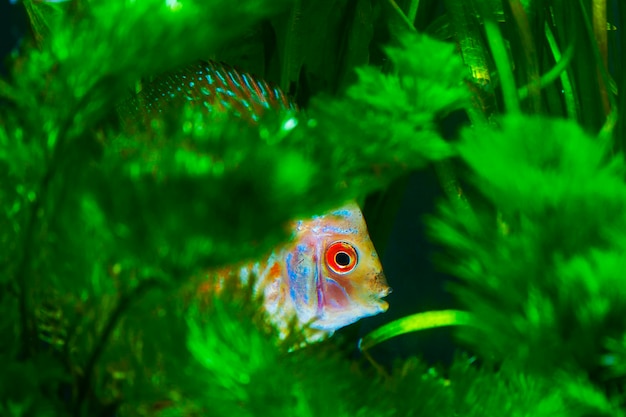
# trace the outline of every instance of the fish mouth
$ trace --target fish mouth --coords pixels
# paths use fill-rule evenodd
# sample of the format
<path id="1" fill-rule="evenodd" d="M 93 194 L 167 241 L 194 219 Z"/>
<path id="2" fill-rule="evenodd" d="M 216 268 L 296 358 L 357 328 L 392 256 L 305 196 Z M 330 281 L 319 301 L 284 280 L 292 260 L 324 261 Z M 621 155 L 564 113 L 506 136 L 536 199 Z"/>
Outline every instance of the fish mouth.
<path id="1" fill-rule="evenodd" d="M 383 272 L 379 272 L 374 279 L 374 285 L 375 291 L 378 295 L 379 298 L 383 298 L 392 293 L 393 289 L 389 286 L 387 282 L 386 277 Z"/>
<path id="2" fill-rule="evenodd" d="M 373 314 L 386 311 L 389 305 L 383 298 L 392 293 L 392 288 L 388 285 L 384 274 L 381 272 L 376 274 L 370 286 L 363 292 L 370 293 L 369 297 L 362 292 L 354 292 L 350 294 L 346 287 L 336 280 L 325 276 L 323 285 L 320 280 L 317 287 L 318 303 L 318 313 L 323 313 L 325 309 L 338 310 L 346 309 L 351 310 L 356 304 L 360 304 L 365 310 L 370 310 L 366 307 L 370 304 L 372 313 Z"/>
<path id="3" fill-rule="evenodd" d="M 389 309 L 389 304 L 386 300 L 382 299 L 392 293 L 392 289 L 387 283 L 386 277 L 382 271 L 375 275 L 370 288 L 371 294 L 370 298 L 371 310 L 368 315 L 373 315 L 385 312 Z"/>
<path id="4" fill-rule="evenodd" d="M 335 330 L 355 322 L 362 318 L 375 315 L 387 311 L 390 304 L 382 298 L 391 293 L 392 289 L 386 284 L 386 280 L 383 274 L 379 273 L 374 278 L 369 286 L 358 291 L 346 287 L 333 278 L 325 277 L 323 285 L 317 285 L 317 319 L 313 327 L 318 328 Z"/>

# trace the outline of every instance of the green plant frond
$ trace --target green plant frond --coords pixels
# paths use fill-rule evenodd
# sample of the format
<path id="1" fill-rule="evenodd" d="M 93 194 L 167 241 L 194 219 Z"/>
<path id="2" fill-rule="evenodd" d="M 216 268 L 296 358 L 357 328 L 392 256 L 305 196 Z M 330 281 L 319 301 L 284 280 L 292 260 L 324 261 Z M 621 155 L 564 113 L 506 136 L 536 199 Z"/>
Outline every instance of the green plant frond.
<path id="1" fill-rule="evenodd" d="M 511 221 L 508 233 L 499 233 L 487 212 L 478 212 L 475 220 L 457 217 L 450 205 L 442 206 L 442 215 L 447 221 L 434 220 L 431 224 L 436 237 L 451 246 L 457 256 L 449 267 L 469 285 L 454 290 L 482 327 L 461 329 L 476 349 L 503 359 L 513 357 L 535 367 L 569 367 L 573 363 L 592 370 L 597 364 L 603 340 L 593 337 L 609 329 L 624 329 L 623 314 L 619 301 L 623 296 L 620 270 L 623 260 L 624 237 L 618 231 L 625 230 L 623 212 L 626 201 L 626 190 L 623 180 L 624 164 L 621 158 L 608 157 L 604 148 L 571 122 L 513 116 L 503 119 L 499 130 L 467 129 L 459 146 L 459 153 L 473 169 L 475 182 L 492 204 L 500 208 Z M 531 354 L 535 349 L 542 349 L 541 358 Z M 573 340 L 578 348 L 567 351 L 562 346 L 572 346 Z M 579 218 L 588 219 L 586 224 L 576 223 Z M 501 336 L 484 339 L 492 332 Z"/>
<path id="2" fill-rule="evenodd" d="M 371 67 L 356 69 L 360 80 L 349 88 L 344 99 L 329 101 L 319 98 L 313 101 L 309 114 L 318 127 L 314 131 L 330 132 L 330 140 L 336 143 L 345 142 L 353 157 L 341 164 L 347 168 L 352 164 L 362 172 L 381 169 L 384 173 L 387 168 L 396 165 L 390 162 L 406 158 L 406 167 L 418 168 L 429 160 L 439 160 L 451 155 L 451 148 L 437 133 L 436 121 L 450 112 L 467 106 L 468 92 L 464 84 L 465 72 L 460 60 L 455 54 L 452 46 L 421 35 L 408 34 L 401 36 L 401 47 L 391 47 L 386 50 L 398 75 L 386 75 Z M 427 55 L 432 58 L 428 63 L 418 58 Z M 374 155 L 380 160 L 372 165 Z"/>
<path id="3" fill-rule="evenodd" d="M 626 334 L 625 336 L 612 338 L 607 338 L 605 344 L 606 350 L 609 351 L 600 357 L 600 364 L 605 367 L 605 373 L 607 378 L 616 378 L 623 379 L 626 375 Z"/>
<path id="4" fill-rule="evenodd" d="M 583 417 L 590 414 L 604 416 L 624 416 L 623 412 L 613 404 L 585 378 L 564 373 L 549 377 L 545 377 L 525 373 L 516 368 L 513 361 L 495 366 L 489 363 L 479 364 L 474 357 L 458 354 L 447 370 L 431 366 L 415 358 L 409 358 L 396 366 L 389 381 L 389 391 L 400 398 L 417 398 L 417 401 L 406 400 L 396 403 L 395 408 L 400 415 L 453 416 L 457 415 L 470 416 L 500 415 L 521 416 L 526 415 L 550 417 L 557 416 L 574 416 Z"/>
<path id="5" fill-rule="evenodd" d="M 31 28 L 36 42 L 40 45 L 46 39 L 50 36 L 50 32 L 51 26 L 55 26 L 57 20 L 61 18 L 68 13 L 68 9 L 72 3 L 79 3 L 72 0 L 59 1 L 51 2 L 43 1 L 23 0 L 22 2 L 27 12 L 31 24 Z"/>
<path id="6" fill-rule="evenodd" d="M 214 383 L 224 390 L 222 394 L 217 396 L 216 400 L 227 393 L 234 398 L 230 400 L 245 400 L 244 387 L 250 383 L 253 375 L 269 365 L 270 367 L 277 361 L 275 347 L 268 339 L 252 326 L 248 325 L 245 329 L 240 328 L 243 323 L 235 321 L 228 316 L 234 314 L 233 309 L 227 309 L 217 300 L 212 309 L 208 325 L 218 327 L 202 329 L 197 323 L 199 315 L 197 308 L 192 308 L 188 313 L 189 336 L 187 342 L 188 348 L 191 354 L 202 367 L 216 378 Z"/>
<path id="7" fill-rule="evenodd" d="M 363 390 L 369 390 L 358 373 L 354 373 L 341 361 L 337 351 L 331 347 L 313 352 L 301 349 L 288 353 L 289 349 L 278 347 L 277 331 L 259 324 L 259 320 L 264 321 L 260 300 L 252 297 L 251 286 L 238 287 L 227 281 L 222 294 L 209 296 L 208 303 L 193 303 L 185 313 L 187 333 L 185 345 L 190 355 L 179 370 L 168 375 L 178 378 L 167 382 L 180 389 L 163 413 L 184 413 L 193 410 L 219 416 L 239 415 L 253 416 L 265 413 L 272 415 L 295 415 L 314 416 L 332 412 L 340 416 L 385 414 L 384 408 L 372 400 L 365 403 L 348 400 L 359 396 L 351 390 L 356 384 Z"/>
<path id="8" fill-rule="evenodd" d="M 469 94 L 464 82 L 469 75 L 464 67 L 460 56 L 456 53 L 453 45 L 439 41 L 425 35 L 407 33 L 399 37 L 400 47 L 387 47 L 385 50 L 392 62 L 400 84 L 408 98 L 409 109 L 413 107 L 418 110 L 442 114 L 462 108 L 466 105 Z M 420 57 L 429 56 L 428 63 L 424 62 Z M 358 90 L 354 91 L 348 95 L 356 96 Z"/>

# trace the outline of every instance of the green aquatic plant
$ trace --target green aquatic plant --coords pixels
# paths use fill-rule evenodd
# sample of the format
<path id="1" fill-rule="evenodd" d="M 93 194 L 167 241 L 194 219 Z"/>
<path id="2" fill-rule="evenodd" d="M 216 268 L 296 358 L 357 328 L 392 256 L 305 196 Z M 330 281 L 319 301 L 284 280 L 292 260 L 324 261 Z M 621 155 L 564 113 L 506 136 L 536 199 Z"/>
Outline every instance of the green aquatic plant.
<path id="1" fill-rule="evenodd" d="M 224 1 L 81 1 L 53 2 L 25 0 L 33 35 L 9 61 L 10 76 L 0 81 L 0 335 L 0 414 L 12 416 L 262 415 L 309 416 L 624 416 L 626 284 L 623 274 L 626 189 L 621 151 L 624 140 L 622 74 L 624 6 L 604 1 L 445 1 L 445 13 L 435 14 L 438 1 L 241 1 L 236 8 Z M 437 326 L 459 325 L 459 345 L 475 356 L 459 353 L 451 365 L 432 366 L 416 358 L 399 360 L 390 369 L 349 358 L 339 338 L 293 350 L 300 335 L 280 342 L 249 286 L 227 285 L 218 295 L 201 299 L 195 291 L 206 270 L 259 256 L 287 238 L 283 223 L 377 191 L 393 190 L 398 177 L 433 164 L 446 196 L 427 220 L 433 239 L 441 243 L 440 265 L 461 280 L 451 287 L 465 311 L 422 312 L 383 326 L 361 339 L 364 351 L 390 339 Z M 183 107 L 134 132 L 124 128 L 116 113 L 140 83 L 199 59 L 216 59 L 239 65 L 277 83 L 296 100 L 302 111 L 266 115 L 257 126 L 242 126 Z M 443 139 L 442 126 L 454 112 L 465 114 L 470 122 L 455 139 Z M 382 201 L 382 212 L 394 213 L 394 198 Z"/>
<path id="2" fill-rule="evenodd" d="M 626 190 L 623 179 L 624 163 L 621 156 L 608 156 L 600 143 L 587 136 L 575 123 L 538 117 L 510 116 L 502 120 L 499 128 L 465 130 L 458 148 L 462 157 L 472 167 L 474 184 L 484 193 L 484 197 L 501 209 L 502 228 L 495 228 L 493 218 L 487 211 L 477 211 L 475 218 L 459 217 L 448 203 L 441 206 L 441 218 L 431 220 L 432 233 L 454 250 L 450 252 L 454 260 L 448 264 L 469 286 L 455 287 L 460 299 L 475 315 L 481 331 L 468 331 L 464 336 L 479 338 L 472 343 L 488 357 L 513 358 L 528 369 L 581 369 L 597 372 L 606 337 L 620 336 L 624 323 L 623 300 L 625 296 L 622 273 Z M 486 339 L 482 331 L 500 336 Z"/>

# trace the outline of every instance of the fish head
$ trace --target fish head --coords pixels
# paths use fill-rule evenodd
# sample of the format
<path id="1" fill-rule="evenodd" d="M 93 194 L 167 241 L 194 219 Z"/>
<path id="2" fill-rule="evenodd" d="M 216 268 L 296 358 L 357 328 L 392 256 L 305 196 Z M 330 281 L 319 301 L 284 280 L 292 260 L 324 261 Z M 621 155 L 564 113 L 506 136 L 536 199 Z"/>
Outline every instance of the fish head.
<path id="1" fill-rule="evenodd" d="M 391 292 L 383 273 L 381 264 L 370 237 L 362 214 L 356 203 L 351 203 L 311 219 L 298 221 L 295 226 L 296 235 L 292 245 L 285 258 L 289 293 L 300 321 L 310 323 L 311 328 L 331 332 L 357 321 L 361 318 L 378 314 L 388 309 L 388 303 L 381 299 Z"/>

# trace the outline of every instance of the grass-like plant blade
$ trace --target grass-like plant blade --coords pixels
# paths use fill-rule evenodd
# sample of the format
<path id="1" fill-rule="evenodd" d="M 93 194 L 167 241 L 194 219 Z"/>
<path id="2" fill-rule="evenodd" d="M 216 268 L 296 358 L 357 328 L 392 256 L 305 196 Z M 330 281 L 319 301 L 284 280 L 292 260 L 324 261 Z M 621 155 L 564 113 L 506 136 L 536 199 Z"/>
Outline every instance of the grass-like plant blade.
<path id="1" fill-rule="evenodd" d="M 370 64 L 370 55 L 369 50 L 373 35 L 373 23 L 374 9 L 372 0 L 355 0 L 352 7 L 346 7 L 338 33 L 340 38 L 337 53 L 338 64 L 335 70 L 336 77 L 331 91 L 336 92 L 344 92 L 345 89 L 356 80 L 356 73 L 353 69 L 359 66 Z"/>
<path id="2" fill-rule="evenodd" d="M 570 76 L 567 70 L 561 72 L 560 77 L 562 87 L 565 110 L 565 114 L 568 118 L 577 119 L 580 106 L 578 102 L 577 97 L 574 93 Z M 545 35 L 552 54 L 556 62 L 560 63 L 565 61 L 564 57 L 561 55 L 561 51 L 550 26 L 546 22 L 545 27 Z M 573 52 L 573 44 L 569 44 L 568 49 Z M 556 71 L 556 65 L 554 69 Z"/>
<path id="3" fill-rule="evenodd" d="M 605 70 L 608 68 L 608 51 L 607 28 L 607 9 L 606 0 L 592 0 L 592 21 L 593 33 L 598 49 L 602 64 Z M 607 113 L 610 111 L 609 104 L 609 100 L 606 83 L 601 83 L 601 89 L 602 103 Z"/>
<path id="4" fill-rule="evenodd" d="M 388 0 L 389 5 L 395 13 L 396 16 L 400 18 L 404 23 L 406 28 L 411 31 L 415 31 L 414 25 L 412 20 L 410 20 L 398 4 L 393 0 Z"/>
<path id="5" fill-rule="evenodd" d="M 599 134 L 601 140 L 608 145 L 612 143 L 613 130 L 617 121 L 616 102 L 614 97 L 609 91 L 609 87 L 612 83 L 607 66 L 607 60 L 603 50 L 606 46 L 606 41 L 607 35 L 606 6 L 602 7 L 597 1 L 593 2 L 590 16 L 586 6 L 583 2 L 579 0 L 580 8 L 585 25 L 586 32 L 590 40 L 590 50 L 594 59 L 597 84 L 597 90 L 599 97 L 600 106 L 603 116 L 601 127 Z M 602 34 L 599 34 L 599 27 L 603 28 Z"/>
<path id="6" fill-rule="evenodd" d="M 538 112 L 541 107 L 540 80 L 540 65 L 538 55 L 538 51 L 541 47 L 535 40 L 536 35 L 532 32 L 536 25 L 531 25 L 531 17 L 536 14 L 534 8 L 526 7 L 518 0 L 509 0 L 504 2 L 503 12 L 504 11 L 507 24 L 504 26 L 505 36 L 509 41 L 511 52 L 515 57 L 513 60 L 516 70 L 517 76 L 516 80 L 518 85 L 527 85 L 529 94 L 528 99 L 523 107 L 533 113 Z M 537 15 L 533 21 L 541 20 L 542 15 Z"/>
<path id="7" fill-rule="evenodd" d="M 280 69 L 280 73 L 276 78 L 280 80 L 279 84 L 282 89 L 290 94 L 307 101 L 311 95 L 322 93 L 336 94 L 340 90 L 346 87 L 346 77 L 354 81 L 354 66 L 367 64 L 373 14 L 371 0 L 347 1 L 328 0 L 314 1 L 295 0 L 289 10 L 272 20 L 272 25 L 276 38 L 276 53 L 270 66 Z"/>
<path id="8" fill-rule="evenodd" d="M 473 325 L 472 316 L 467 312 L 456 310 L 442 310 L 440 311 L 430 311 L 411 315 L 386 324 L 371 332 L 359 341 L 359 347 L 361 351 L 365 351 L 391 338 L 405 334 L 428 329 L 456 325 Z"/>
<path id="9" fill-rule="evenodd" d="M 558 54 L 559 59 L 557 59 L 556 65 L 540 77 L 538 85 L 542 88 L 550 84 L 559 78 L 566 78 L 568 83 L 566 70 L 572 59 L 574 51 L 573 45 L 569 45 L 562 56 L 558 50 L 555 51 L 555 58 Z M 518 95 L 521 101 L 527 97 L 528 97 L 530 90 L 529 86 L 523 86 L 518 91 Z M 570 91 L 571 93 L 571 86 Z"/>
<path id="10" fill-rule="evenodd" d="M 39 46 L 43 40 L 49 37 L 50 33 L 50 19 L 62 12 L 60 9 L 63 6 L 57 3 L 28 0 L 24 0 L 23 5 L 28 15 L 31 26 L 31 30 L 35 41 Z"/>
<path id="11" fill-rule="evenodd" d="M 615 23 L 621 30 L 612 31 L 612 42 L 615 52 L 612 57 L 612 63 L 614 67 L 613 73 L 618 74 L 623 74 L 626 69 L 626 63 L 624 60 L 623 48 L 621 51 L 617 48 L 626 46 L 626 32 L 624 29 L 626 26 L 626 7 L 614 8 L 611 17 Z M 626 76 L 617 77 L 617 89 L 619 93 L 618 102 L 618 121 L 614 133 L 616 150 L 624 150 L 626 143 Z"/>
<path id="12" fill-rule="evenodd" d="M 411 0 L 410 2 L 408 11 L 407 16 L 409 21 L 414 22 L 418 12 L 420 0 Z"/>
<path id="13" fill-rule="evenodd" d="M 487 40 L 500 77 L 500 81 L 502 89 L 503 97 L 506 109 L 510 113 L 517 113 L 520 111 L 519 100 L 517 96 L 517 89 L 515 85 L 515 81 L 505 45 L 504 40 L 495 21 L 489 18 L 485 18 L 483 22 Z"/>

